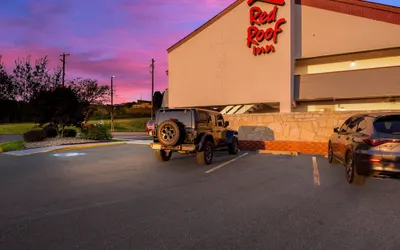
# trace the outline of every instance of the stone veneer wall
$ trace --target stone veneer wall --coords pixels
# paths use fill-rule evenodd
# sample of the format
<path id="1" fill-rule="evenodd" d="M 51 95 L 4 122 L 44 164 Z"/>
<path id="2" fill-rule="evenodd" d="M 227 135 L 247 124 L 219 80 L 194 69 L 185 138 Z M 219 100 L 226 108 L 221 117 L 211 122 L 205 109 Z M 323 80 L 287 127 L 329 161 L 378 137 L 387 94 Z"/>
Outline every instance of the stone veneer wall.
<path id="1" fill-rule="evenodd" d="M 232 129 L 238 130 L 242 148 L 255 150 L 260 149 L 283 150 L 285 151 L 290 150 L 307 153 L 312 153 L 325 154 L 327 150 L 327 143 L 330 137 L 333 132 L 333 128 L 341 126 L 346 119 L 350 116 L 361 112 L 306 112 L 304 113 L 278 113 L 256 114 L 232 115 L 225 115 L 224 118 L 229 122 Z M 361 111 L 364 113 L 371 113 L 371 111 Z"/>

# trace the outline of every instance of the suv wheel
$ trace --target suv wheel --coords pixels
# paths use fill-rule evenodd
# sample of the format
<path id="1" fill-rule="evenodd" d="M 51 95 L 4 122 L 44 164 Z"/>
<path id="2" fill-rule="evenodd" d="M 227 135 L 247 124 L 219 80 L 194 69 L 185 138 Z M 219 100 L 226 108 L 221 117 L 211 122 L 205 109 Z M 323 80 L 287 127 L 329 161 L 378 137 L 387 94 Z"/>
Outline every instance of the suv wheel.
<path id="1" fill-rule="evenodd" d="M 155 158 L 159 161 L 166 162 L 164 161 L 169 161 L 172 155 L 172 152 L 167 153 L 165 150 L 157 150 L 155 151 L 154 152 Z"/>
<path id="2" fill-rule="evenodd" d="M 349 183 L 355 185 L 363 185 L 365 182 L 366 177 L 358 174 L 354 163 L 353 160 L 353 156 L 351 152 L 348 152 L 346 158 L 346 178 L 348 182 Z"/>
<path id="3" fill-rule="evenodd" d="M 333 153 L 333 149 L 331 143 L 329 143 L 328 150 L 328 162 L 332 164 L 334 164 L 338 163 L 338 162 L 335 157 Z"/>
<path id="4" fill-rule="evenodd" d="M 235 136 L 235 139 L 234 137 L 232 143 L 228 145 L 228 150 L 229 154 L 234 155 L 236 155 L 238 152 L 239 151 L 238 146 L 238 140 Z"/>
<path id="5" fill-rule="evenodd" d="M 197 152 L 197 160 L 198 164 L 203 165 L 209 165 L 212 163 L 213 155 L 213 146 L 211 141 L 206 141 L 204 145 L 204 147 L 203 151 L 199 152 Z"/>

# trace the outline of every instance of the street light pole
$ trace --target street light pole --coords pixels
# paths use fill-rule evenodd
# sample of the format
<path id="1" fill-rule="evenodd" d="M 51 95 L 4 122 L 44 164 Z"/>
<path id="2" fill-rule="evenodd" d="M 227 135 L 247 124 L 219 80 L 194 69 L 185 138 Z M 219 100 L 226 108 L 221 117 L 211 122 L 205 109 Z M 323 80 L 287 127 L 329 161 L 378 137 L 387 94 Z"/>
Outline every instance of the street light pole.
<path id="1" fill-rule="evenodd" d="M 114 103 L 113 99 L 114 95 L 114 88 L 113 84 L 114 76 L 112 76 L 111 79 L 111 110 L 110 114 L 111 122 L 110 120 L 111 131 L 114 132 Z"/>
<path id="2" fill-rule="evenodd" d="M 151 101 L 151 120 L 153 120 L 153 113 L 154 107 L 153 109 L 154 103 L 154 65 L 155 61 L 153 58 L 151 64 L 151 68 L 152 84 Z"/>

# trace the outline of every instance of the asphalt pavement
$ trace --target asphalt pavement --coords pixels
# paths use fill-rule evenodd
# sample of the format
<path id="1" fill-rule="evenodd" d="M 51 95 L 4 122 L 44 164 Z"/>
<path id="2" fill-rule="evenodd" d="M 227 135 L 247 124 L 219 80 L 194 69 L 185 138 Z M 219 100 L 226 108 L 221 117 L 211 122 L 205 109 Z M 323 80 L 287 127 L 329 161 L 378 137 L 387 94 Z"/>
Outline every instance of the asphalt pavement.
<path id="1" fill-rule="evenodd" d="M 316 156 L 317 167 L 313 166 L 312 156 L 302 155 L 297 157 L 283 156 L 259 155 L 252 152 L 241 152 L 239 159 L 224 152 L 217 152 L 213 166 L 198 166 L 193 156 L 175 156 L 167 163 L 156 162 L 148 146 L 134 145 L 108 147 L 38 154 L 26 156 L 0 155 L 0 249 L 202 249 L 397 249 L 400 241 L 399 226 L 400 201 L 398 197 L 399 182 L 391 180 L 368 180 L 365 186 L 357 187 L 346 184 L 343 166 L 328 164 L 325 158 Z"/>

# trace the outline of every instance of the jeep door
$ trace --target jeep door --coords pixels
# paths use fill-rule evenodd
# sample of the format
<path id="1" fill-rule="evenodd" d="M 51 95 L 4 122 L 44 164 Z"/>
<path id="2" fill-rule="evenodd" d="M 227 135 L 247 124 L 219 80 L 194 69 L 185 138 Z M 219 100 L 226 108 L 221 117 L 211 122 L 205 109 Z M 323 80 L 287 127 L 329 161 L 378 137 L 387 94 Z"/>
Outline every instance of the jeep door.
<path id="1" fill-rule="evenodd" d="M 213 115 L 216 122 L 214 124 L 213 133 L 214 137 L 217 142 L 219 146 L 225 146 L 226 144 L 226 130 L 224 126 L 224 119 L 222 115 L 220 114 L 216 114 L 218 115 Z"/>

